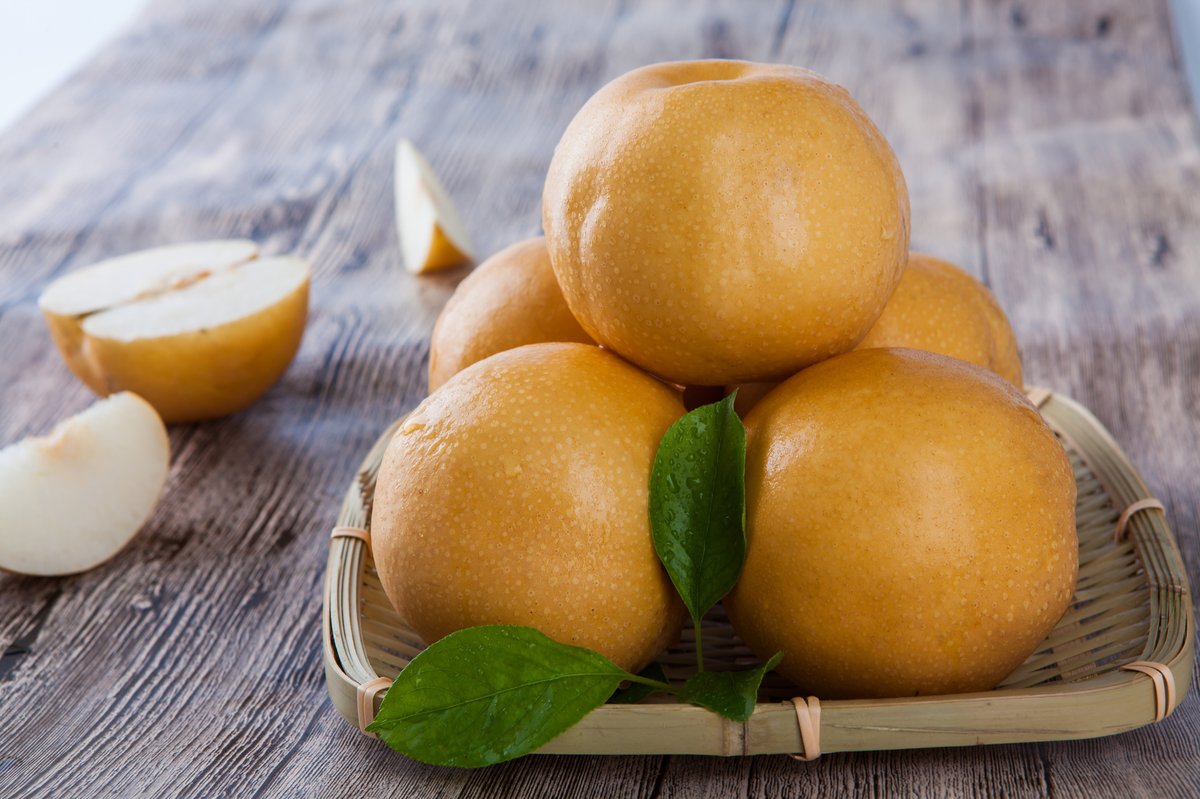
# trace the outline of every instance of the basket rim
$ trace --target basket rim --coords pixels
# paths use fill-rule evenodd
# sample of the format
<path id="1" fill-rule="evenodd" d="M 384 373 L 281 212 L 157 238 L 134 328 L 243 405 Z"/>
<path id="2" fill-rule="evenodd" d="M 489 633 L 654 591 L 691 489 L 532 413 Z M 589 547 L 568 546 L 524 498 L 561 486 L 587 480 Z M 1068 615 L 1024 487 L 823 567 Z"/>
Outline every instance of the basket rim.
<path id="1" fill-rule="evenodd" d="M 1155 681 L 1145 674 L 1117 669 L 1079 681 L 994 689 L 976 693 L 876 699 L 821 700 L 822 751 L 829 752 L 1077 739 L 1115 734 L 1155 722 Z M 703 709 L 682 704 L 604 704 L 538 753 L 605 754 L 792 754 L 804 752 L 796 714 L 791 702 L 759 702 L 747 723 L 732 722 Z M 1172 671 L 1177 689 L 1176 708 L 1189 691 L 1195 650 L 1195 623 L 1187 574 L 1175 538 L 1163 513 L 1135 515 L 1127 528 L 1144 571 L 1151 604 L 1147 642 L 1140 658 L 1163 664 Z M 359 726 L 357 699 L 360 686 L 379 677 L 368 657 L 362 633 L 358 588 L 368 548 L 363 539 L 331 537 L 323 591 L 322 629 L 324 670 L 331 701 L 348 722 Z M 1118 508 L 1151 495 L 1139 472 L 1095 415 L 1077 401 L 1043 388 L 1027 389 L 1049 424 L 1085 462 Z M 389 426 L 371 448 L 346 495 L 337 524 L 370 528 L 366 521 L 370 501 L 362 475 L 377 466 L 383 451 L 406 415 Z M 662 726 L 650 749 L 631 749 L 626 739 L 632 730 Z M 376 712 L 386 689 L 370 695 Z M 1078 721 L 1070 711 L 1097 710 Z"/>

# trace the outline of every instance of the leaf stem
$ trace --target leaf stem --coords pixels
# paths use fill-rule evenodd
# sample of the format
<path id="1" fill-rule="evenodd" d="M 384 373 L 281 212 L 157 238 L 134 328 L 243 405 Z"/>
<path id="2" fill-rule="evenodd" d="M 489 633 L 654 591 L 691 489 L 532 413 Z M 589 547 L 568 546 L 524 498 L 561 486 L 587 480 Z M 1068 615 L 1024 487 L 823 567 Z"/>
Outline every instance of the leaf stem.
<path id="1" fill-rule="evenodd" d="M 656 680 L 638 675 L 626 673 L 624 679 L 631 682 L 637 683 L 651 687 L 663 692 L 675 695 L 679 694 L 679 689 L 669 683 Z"/>
<path id="2" fill-rule="evenodd" d="M 697 618 L 693 618 L 697 660 L 697 673 L 704 673 L 704 663 L 702 651 L 702 643 L 701 620 Z"/>

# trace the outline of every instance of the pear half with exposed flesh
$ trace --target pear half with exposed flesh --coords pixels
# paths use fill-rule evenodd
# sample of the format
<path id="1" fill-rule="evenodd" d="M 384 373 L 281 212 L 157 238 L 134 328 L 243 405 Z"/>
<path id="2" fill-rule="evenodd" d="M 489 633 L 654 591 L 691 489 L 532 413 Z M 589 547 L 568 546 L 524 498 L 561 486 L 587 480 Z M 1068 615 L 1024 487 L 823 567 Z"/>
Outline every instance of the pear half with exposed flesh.
<path id="1" fill-rule="evenodd" d="M 281 376 L 297 353 L 307 318 L 310 269 L 306 261 L 288 257 L 259 258 L 254 243 L 241 241 L 214 241 L 149 250 L 102 262 L 62 277 L 50 286 L 38 301 L 59 350 L 74 373 L 100 396 L 129 389 L 147 400 L 167 422 L 189 422 L 216 418 L 241 410 L 253 402 Z"/>

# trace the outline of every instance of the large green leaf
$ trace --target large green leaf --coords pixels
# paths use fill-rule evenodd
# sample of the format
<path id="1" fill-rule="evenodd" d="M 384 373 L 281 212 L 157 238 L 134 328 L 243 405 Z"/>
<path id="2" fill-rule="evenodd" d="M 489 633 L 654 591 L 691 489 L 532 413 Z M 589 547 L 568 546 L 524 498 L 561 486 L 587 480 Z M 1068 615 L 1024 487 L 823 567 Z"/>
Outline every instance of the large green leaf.
<path id="1" fill-rule="evenodd" d="M 387 693 L 375 721 L 367 728 L 395 750 L 426 763 L 474 768 L 501 762 L 532 752 L 582 719 L 589 711 L 605 702 L 622 681 L 631 677 L 605 657 L 588 649 L 561 644 L 530 628 L 514 626 L 481 626 L 456 632 L 428 647 L 403 670 Z"/>

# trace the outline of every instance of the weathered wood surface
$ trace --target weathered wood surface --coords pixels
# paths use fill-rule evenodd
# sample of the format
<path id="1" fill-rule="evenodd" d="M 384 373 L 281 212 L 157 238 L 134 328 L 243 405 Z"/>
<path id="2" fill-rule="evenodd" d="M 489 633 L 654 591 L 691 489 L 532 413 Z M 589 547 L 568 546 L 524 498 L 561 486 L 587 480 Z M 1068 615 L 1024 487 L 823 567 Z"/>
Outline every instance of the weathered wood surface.
<path id="1" fill-rule="evenodd" d="M 0 442 L 41 430 L 92 400 L 58 360 L 34 305 L 39 290 L 54 276 L 102 257 L 160 243 L 216 236 L 250 236 L 268 251 L 307 253 L 316 264 L 312 319 L 299 359 L 280 384 L 252 409 L 224 422 L 173 428 L 174 468 L 165 500 L 146 530 L 119 559 L 91 574 L 58 580 L 0 577 L 0 796 L 824 796 L 828 795 L 1193 796 L 1200 790 L 1200 701 L 1193 696 L 1165 723 L 1119 737 L 1072 743 L 829 756 L 809 765 L 781 758 L 533 758 L 474 773 L 431 768 L 405 760 L 350 729 L 328 704 L 320 668 L 319 595 L 326 540 L 346 483 L 377 431 L 423 396 L 428 332 L 458 276 L 418 281 L 399 268 L 390 194 L 392 144 L 401 135 L 416 139 L 441 171 L 485 253 L 538 230 L 540 185 L 555 142 L 575 109 L 604 81 L 643 62 L 718 55 L 793 62 L 825 72 L 850 88 L 895 143 L 913 195 L 914 245 L 956 260 L 989 280 L 1018 328 L 1030 380 L 1078 397 L 1112 428 L 1168 507 L 1195 585 L 1200 585 L 1200 375 L 1200 146 L 1163 2 L 761 2 L 545 3 L 160 0 L 128 31 L 0 140 Z"/>

